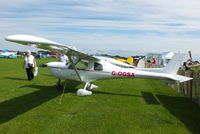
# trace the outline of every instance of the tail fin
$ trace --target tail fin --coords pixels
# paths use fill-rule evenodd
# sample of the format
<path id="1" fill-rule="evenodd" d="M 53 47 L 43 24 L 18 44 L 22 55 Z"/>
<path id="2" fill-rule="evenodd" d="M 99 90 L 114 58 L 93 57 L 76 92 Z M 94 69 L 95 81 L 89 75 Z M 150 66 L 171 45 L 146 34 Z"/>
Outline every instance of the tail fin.
<path id="1" fill-rule="evenodd" d="M 185 82 L 191 80 L 192 78 L 184 76 L 178 75 L 177 76 L 177 72 L 179 68 L 179 66 L 180 68 L 184 60 L 186 60 L 186 55 L 181 53 L 178 53 L 173 56 L 173 57 L 170 61 L 164 69 L 163 67 L 163 71 L 168 74 L 172 74 L 172 75 L 168 77 L 172 80 L 173 80 L 181 82 Z"/>
<path id="2" fill-rule="evenodd" d="M 171 82 L 170 83 L 173 81 L 176 81 L 183 82 L 191 80 L 192 78 L 179 75 L 177 75 L 178 70 L 182 65 L 183 61 L 186 60 L 186 55 L 181 53 L 176 53 L 172 58 L 169 63 L 168 63 L 166 67 L 162 68 L 137 68 L 137 70 L 139 70 L 149 72 L 159 73 L 163 73 L 163 77 L 165 77 L 161 80 L 167 82 L 167 83 Z"/>
<path id="3" fill-rule="evenodd" d="M 128 56 L 127 61 L 130 65 L 133 65 L 133 59 L 134 61 L 133 57 L 129 57 Z"/>
<path id="4" fill-rule="evenodd" d="M 169 62 L 166 67 L 163 68 L 163 70 L 165 73 L 172 74 L 176 74 L 178 70 L 182 65 L 182 64 L 186 57 L 186 55 L 182 53 L 176 53 L 173 57 Z"/>

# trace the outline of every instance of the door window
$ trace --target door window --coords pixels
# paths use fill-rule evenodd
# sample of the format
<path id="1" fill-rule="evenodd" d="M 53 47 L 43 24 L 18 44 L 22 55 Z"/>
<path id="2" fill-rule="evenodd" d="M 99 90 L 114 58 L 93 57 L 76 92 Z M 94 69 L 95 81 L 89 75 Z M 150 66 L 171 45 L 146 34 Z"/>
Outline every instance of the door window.
<path id="1" fill-rule="evenodd" d="M 101 71 L 103 70 L 103 68 L 102 64 L 95 62 L 94 65 L 94 70 Z"/>

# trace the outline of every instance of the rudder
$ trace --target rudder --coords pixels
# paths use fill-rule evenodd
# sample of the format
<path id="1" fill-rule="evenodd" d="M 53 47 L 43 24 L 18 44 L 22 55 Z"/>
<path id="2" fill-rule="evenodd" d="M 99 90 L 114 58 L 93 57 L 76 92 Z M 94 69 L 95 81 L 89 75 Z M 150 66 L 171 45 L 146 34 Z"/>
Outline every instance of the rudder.
<path id="1" fill-rule="evenodd" d="M 169 62 L 166 67 L 163 68 L 163 70 L 165 73 L 172 74 L 176 74 L 178 70 L 182 65 L 183 61 L 186 60 L 186 54 L 180 53 L 176 53 Z"/>

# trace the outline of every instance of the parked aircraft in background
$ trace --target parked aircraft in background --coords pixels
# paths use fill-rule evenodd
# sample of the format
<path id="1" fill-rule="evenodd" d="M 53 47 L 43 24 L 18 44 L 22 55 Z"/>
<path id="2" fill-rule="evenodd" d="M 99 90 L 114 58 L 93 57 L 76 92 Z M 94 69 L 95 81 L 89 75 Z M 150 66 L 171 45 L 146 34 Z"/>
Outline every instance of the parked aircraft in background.
<path id="1" fill-rule="evenodd" d="M 17 58 L 16 52 L 10 52 L 7 50 L 2 50 L 0 53 L 0 57 L 5 58 Z"/>

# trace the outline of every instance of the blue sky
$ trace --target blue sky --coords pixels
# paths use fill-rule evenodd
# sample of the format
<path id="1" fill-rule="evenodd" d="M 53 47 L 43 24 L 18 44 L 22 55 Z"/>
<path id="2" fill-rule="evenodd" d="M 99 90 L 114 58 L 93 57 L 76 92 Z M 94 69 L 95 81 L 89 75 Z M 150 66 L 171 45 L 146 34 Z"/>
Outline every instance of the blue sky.
<path id="1" fill-rule="evenodd" d="M 4 41 L 4 39 L 7 35 L 14 34 L 29 34 L 44 37 L 54 41 L 68 45 L 75 46 L 79 49 L 98 51 L 96 50 L 111 50 L 134 51 L 156 52 L 173 51 L 186 51 L 191 50 L 194 55 L 200 55 L 199 51 L 200 49 L 200 2 L 199 0 L 152 0 L 154 1 L 146 0 L 57 0 L 53 1 L 45 0 L 12 0 L 12 2 L 7 0 L 0 0 L 0 48 L 22 48 L 17 45 Z"/>

